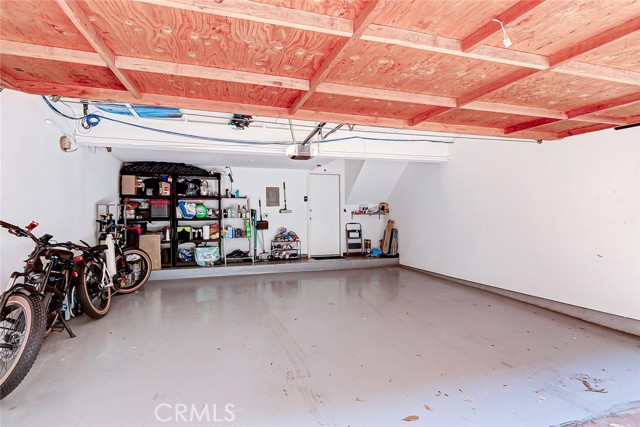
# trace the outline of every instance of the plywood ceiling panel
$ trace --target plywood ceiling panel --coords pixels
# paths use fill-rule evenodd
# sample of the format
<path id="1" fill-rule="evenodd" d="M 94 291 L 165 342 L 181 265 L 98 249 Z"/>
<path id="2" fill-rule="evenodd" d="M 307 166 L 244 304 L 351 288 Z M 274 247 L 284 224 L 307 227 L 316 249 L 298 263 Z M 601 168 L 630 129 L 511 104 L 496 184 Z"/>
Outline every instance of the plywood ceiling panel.
<path id="1" fill-rule="evenodd" d="M 545 2 L 507 26 L 507 31 L 513 44 L 511 49 L 547 55 L 555 53 L 568 46 L 577 44 L 629 20 L 640 16 L 640 2 L 636 0 L 579 0 L 565 1 L 551 0 Z M 497 32 L 485 41 L 486 44 L 502 48 L 502 32 Z"/>
<path id="2" fill-rule="evenodd" d="M 640 88 L 636 86 L 621 84 L 614 84 L 610 82 L 568 75 L 547 72 L 534 75 L 497 91 L 482 98 L 482 101 L 496 102 L 508 104 L 525 105 L 540 108 L 548 108 L 557 110 L 566 111 L 601 102 L 611 98 L 616 98 L 638 92 Z"/>
<path id="3" fill-rule="evenodd" d="M 73 85 L 124 90 L 124 87 L 112 73 L 105 67 L 95 67 L 64 62 L 21 57 L 9 55 L 0 55 L 0 63 L 4 74 L 7 74 L 17 81 L 44 81 L 57 83 L 63 85 Z"/>
<path id="4" fill-rule="evenodd" d="M 322 63 L 326 54 L 338 43 L 339 37 L 272 25 L 262 25 L 255 22 L 150 5 L 123 0 L 115 2 L 102 0 L 84 4 L 84 10 L 116 55 L 188 64 L 209 66 L 229 69 L 300 78 L 310 78 Z"/>
<path id="5" fill-rule="evenodd" d="M 409 48 L 362 41 L 348 51 L 327 77 L 327 81 L 338 83 L 351 84 L 355 82 L 363 86 L 394 89 L 406 92 L 414 92 L 445 96 L 457 97 L 489 82 L 497 80 L 514 71 L 516 67 L 500 64 L 489 64 L 480 60 L 423 51 L 417 51 Z"/>
<path id="6" fill-rule="evenodd" d="M 0 5 L 0 39 L 57 47 L 68 48 L 85 51 L 92 51 L 91 47 L 76 28 L 60 9 L 56 7 L 53 1 L 33 0 L 1 0 Z"/>
<path id="7" fill-rule="evenodd" d="M 594 123 L 583 122 L 575 120 L 564 120 L 566 121 L 557 122 L 543 125 L 538 127 L 537 130 L 548 132 L 557 133 L 561 133 L 567 131 L 578 129 L 591 126 Z"/>
<path id="8" fill-rule="evenodd" d="M 597 49 L 579 56 L 575 58 L 577 61 L 599 65 L 607 67 L 612 67 L 618 69 L 630 70 L 640 72 L 640 32 L 635 32 Z"/>
<path id="9" fill-rule="evenodd" d="M 613 108 L 605 110 L 600 113 L 604 116 L 617 117 L 634 117 L 640 115 L 640 102 L 636 102 L 628 105 Z"/>
<path id="10" fill-rule="evenodd" d="M 0 86 L 28 92 L 161 105 L 324 121 L 338 121 L 421 130 L 474 133 L 484 135 L 551 139 L 638 121 L 640 98 L 640 0 L 620 0 L 387 0 L 223 0 L 0 0 Z M 514 46 L 504 48 L 500 26 L 491 19 L 503 19 Z"/>
<path id="11" fill-rule="evenodd" d="M 154 73 L 136 72 L 130 72 L 131 77 L 140 85 L 142 92 L 171 96 L 201 99 L 217 100 L 240 103 L 250 103 L 263 106 L 282 107 L 287 108 L 300 91 L 288 89 L 211 80 Z"/>
<path id="12" fill-rule="evenodd" d="M 330 110 L 339 113 L 378 117 L 386 117 L 406 119 L 430 107 L 424 105 L 400 102 L 372 100 L 354 97 L 316 93 L 310 99 L 305 105 L 305 109 L 316 111 L 325 111 Z"/>
<path id="13" fill-rule="evenodd" d="M 512 114 L 492 113 L 480 111 L 457 109 L 453 109 L 438 116 L 438 122 L 450 124 L 461 124 L 473 126 L 480 126 L 500 128 L 506 128 L 527 121 L 532 120 L 532 116 L 525 116 Z"/>
<path id="14" fill-rule="evenodd" d="M 380 24 L 453 38 L 462 39 L 503 11 L 516 4 L 518 0 L 492 0 L 488 1 L 468 0 L 392 0 L 379 18 L 374 21 Z"/>
<path id="15" fill-rule="evenodd" d="M 257 0 L 257 2 L 270 4 L 282 7 L 301 10 L 349 19 L 354 20 L 362 10 L 367 0 L 279 0 Z"/>

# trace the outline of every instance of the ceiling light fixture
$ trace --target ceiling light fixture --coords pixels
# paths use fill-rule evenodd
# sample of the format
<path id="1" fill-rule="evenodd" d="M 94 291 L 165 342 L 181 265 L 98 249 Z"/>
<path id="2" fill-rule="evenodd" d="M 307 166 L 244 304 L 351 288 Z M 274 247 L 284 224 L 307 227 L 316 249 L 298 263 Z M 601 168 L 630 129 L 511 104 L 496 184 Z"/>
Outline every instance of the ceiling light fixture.
<path id="1" fill-rule="evenodd" d="M 509 48 L 512 44 L 512 42 L 509 37 L 504 26 L 502 21 L 495 18 L 491 20 L 499 23 L 503 33 L 503 43 L 506 48 Z"/>

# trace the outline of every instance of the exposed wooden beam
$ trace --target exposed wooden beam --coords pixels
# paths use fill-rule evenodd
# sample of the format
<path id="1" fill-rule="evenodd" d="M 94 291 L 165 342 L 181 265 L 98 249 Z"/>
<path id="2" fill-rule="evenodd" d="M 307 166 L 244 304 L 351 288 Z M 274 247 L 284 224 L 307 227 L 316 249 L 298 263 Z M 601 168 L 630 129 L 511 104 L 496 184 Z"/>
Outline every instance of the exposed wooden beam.
<path id="1" fill-rule="evenodd" d="M 350 20 L 317 13 L 294 9 L 248 0 L 228 0 L 217 2 L 206 0 L 133 0 L 139 2 L 179 9 L 277 25 L 345 37 L 352 37 L 354 33 L 354 22 Z M 479 46 L 471 52 L 463 52 L 460 40 L 380 25 L 371 24 L 362 36 L 362 40 L 398 45 L 448 54 L 537 69 L 545 69 L 550 66 L 546 56 L 489 46 Z"/>
<path id="2" fill-rule="evenodd" d="M 628 21 L 621 25 L 612 28 L 597 35 L 561 50 L 553 54 L 549 58 L 549 63 L 551 68 L 577 56 L 609 43 L 634 32 L 640 30 L 640 16 Z"/>
<path id="3" fill-rule="evenodd" d="M 111 101 L 125 103 L 134 103 L 138 105 L 167 106 L 179 108 L 232 113 L 241 113 L 268 117 L 296 119 L 314 121 L 319 119 L 334 123 L 346 123 L 370 126 L 401 128 L 408 128 L 407 120 L 336 113 L 325 113 L 302 109 L 292 116 L 288 108 L 275 107 L 182 97 L 152 94 L 145 94 L 139 99 L 133 98 L 131 94 L 126 91 L 100 88 L 92 88 L 26 81 L 20 83 L 20 90 L 28 93 L 63 96 L 82 99 Z M 471 134 L 500 137 L 504 135 L 502 129 L 463 125 L 454 125 L 428 122 L 412 128 L 427 131 L 466 134 Z M 524 132 L 519 134 L 518 138 L 542 139 L 547 140 L 555 139 L 555 134 L 547 132 Z"/>
<path id="4" fill-rule="evenodd" d="M 0 40 L 0 53 L 10 55 L 57 61 L 67 62 L 88 65 L 105 67 L 107 66 L 98 53 L 92 52 L 81 51 L 61 48 L 17 42 L 5 40 Z"/>
<path id="5" fill-rule="evenodd" d="M 626 120 L 626 124 L 633 124 L 640 123 L 640 115 L 635 116 L 631 117 Z"/>
<path id="6" fill-rule="evenodd" d="M 116 57 L 115 63 L 119 69 L 137 71 L 157 73 L 214 80 L 218 80 L 239 83 L 261 85 L 286 88 L 300 90 L 309 90 L 309 83 L 307 80 L 288 77 L 276 76 L 265 74 L 194 65 L 176 63 L 127 57 Z"/>
<path id="7" fill-rule="evenodd" d="M 19 90 L 17 86 L 17 82 L 9 75 L 5 73 L 0 72 L 0 86 L 10 89 L 15 90 Z"/>
<path id="8" fill-rule="evenodd" d="M 553 68 L 554 72 L 590 78 L 594 79 L 603 80 L 619 83 L 634 85 L 640 85 L 640 72 L 626 70 L 613 68 L 592 64 L 575 61 L 568 61 Z"/>
<path id="9" fill-rule="evenodd" d="M 558 139 L 582 134 L 610 128 L 616 125 L 608 124 L 597 124 L 561 132 L 556 135 Z"/>
<path id="10" fill-rule="evenodd" d="M 291 110 L 291 114 L 295 114 L 313 94 L 319 85 L 331 71 L 344 52 L 357 42 L 368 27 L 381 12 L 386 4 L 387 0 L 369 0 L 354 22 L 354 31 L 352 36 L 348 39 L 341 41 L 330 53 L 315 73 L 310 82 L 309 90 L 303 93 L 292 103 Z"/>
<path id="11" fill-rule="evenodd" d="M 597 48 L 640 29 L 640 17 L 636 17 L 619 26 L 607 30 L 595 36 L 564 49 L 554 54 L 549 57 L 549 62 L 550 70 L 554 68 L 576 56 Z M 462 106 L 481 97 L 492 93 L 538 72 L 547 72 L 546 70 L 540 71 L 529 69 L 521 69 L 493 82 L 476 89 L 458 98 L 458 107 Z M 420 113 L 408 121 L 414 125 L 428 119 L 431 119 L 448 110 L 433 114 L 433 110 Z M 573 111 L 567 114 L 569 118 L 589 114 L 600 110 L 599 109 L 591 110 L 588 108 L 581 108 Z M 540 120 L 541 125 L 535 125 L 535 121 L 527 122 L 531 128 L 542 125 L 544 120 Z M 634 99 L 634 94 L 630 97 Z"/>
<path id="12" fill-rule="evenodd" d="M 347 37 L 351 37 L 353 33 L 353 22 L 348 19 L 290 8 L 247 0 L 220 0 L 216 1 L 206 0 L 133 0 L 155 5 L 216 15 L 293 28 Z"/>
<path id="13" fill-rule="evenodd" d="M 134 98 L 140 98 L 141 94 L 135 83 L 119 69 L 115 66 L 115 57 L 112 51 L 99 34 L 76 0 L 55 0 L 65 14 L 82 35 L 100 56 L 108 67 Z"/>
<path id="14" fill-rule="evenodd" d="M 473 101 L 461 107 L 463 109 L 478 111 L 483 111 L 499 113 L 521 115 L 535 117 L 543 117 L 561 119 L 567 119 L 568 117 L 564 112 L 553 110 L 531 107 L 521 106 L 510 104 L 504 104 L 481 101 Z"/>
<path id="15" fill-rule="evenodd" d="M 461 43 L 462 50 L 466 52 L 476 47 L 492 35 L 501 30 L 500 24 L 494 21 L 490 21 L 463 39 Z M 496 16 L 495 18 L 501 21 L 505 26 L 533 9 L 545 1 L 543 0 L 521 0 L 510 8 Z"/>
<path id="16" fill-rule="evenodd" d="M 521 131 L 551 123 L 561 121 L 560 119 L 546 118 L 540 118 L 525 122 L 510 126 L 504 129 L 505 136 L 506 135 L 520 131 Z"/>
<path id="17" fill-rule="evenodd" d="M 161 73 L 173 75 L 250 84 L 256 84 L 300 90 L 308 90 L 309 84 L 307 80 L 211 67 L 198 66 L 127 57 L 115 56 L 115 63 L 118 68 L 124 70 Z M 457 105 L 455 98 L 374 88 L 324 82 L 318 85 L 315 92 L 372 99 L 447 107 L 453 107 Z M 107 66 L 97 53 L 0 40 L 0 53 L 19 56 L 105 67 Z M 473 101 L 459 107 L 464 109 L 549 118 L 568 119 L 565 113 L 553 110 L 507 104 L 494 103 L 479 101 Z M 580 116 L 580 120 L 597 123 L 626 124 L 624 118 L 588 114 Z M 6 81 L 5 87 L 10 87 L 11 83 Z M 583 64 L 590 68 L 592 64 Z M 429 116 L 436 113 L 430 111 Z"/>
<path id="18" fill-rule="evenodd" d="M 361 38 L 362 40 L 395 45 L 439 53 L 483 60 L 499 63 L 541 70 L 549 68 L 549 63 L 546 56 L 490 46 L 480 46 L 471 52 L 463 52 L 460 40 L 430 34 L 376 24 L 371 24 Z"/>
<path id="19" fill-rule="evenodd" d="M 437 107 L 425 111 L 420 113 L 413 117 L 408 121 L 409 126 L 415 126 L 431 118 L 439 115 L 447 111 L 451 110 L 451 108 L 445 107 Z"/>
<path id="20" fill-rule="evenodd" d="M 628 95 L 594 104 L 579 108 L 566 112 L 569 118 L 574 118 L 589 114 L 590 114 L 616 107 L 624 106 L 630 104 L 640 101 L 640 92 L 636 92 Z"/>
<path id="21" fill-rule="evenodd" d="M 587 122 L 605 124 L 619 125 L 626 124 L 626 119 L 623 117 L 615 117 L 596 114 L 589 114 L 575 117 L 573 118 L 583 122 Z"/>
<path id="22" fill-rule="evenodd" d="M 492 93 L 508 85 L 524 78 L 537 72 L 537 70 L 524 68 L 521 68 L 501 78 L 473 90 L 465 94 L 457 99 L 457 107 L 462 107 L 484 96 Z M 409 125 L 414 126 L 425 121 L 433 118 L 449 110 L 448 108 L 439 108 L 435 109 L 430 109 L 418 114 L 409 120 Z"/>
<path id="23" fill-rule="evenodd" d="M 393 90 L 382 89 L 323 82 L 317 87 L 316 92 L 330 94 L 354 97 L 390 101 L 429 105 L 439 106 L 456 107 L 456 98 L 445 97 L 416 93 L 411 93 Z"/>

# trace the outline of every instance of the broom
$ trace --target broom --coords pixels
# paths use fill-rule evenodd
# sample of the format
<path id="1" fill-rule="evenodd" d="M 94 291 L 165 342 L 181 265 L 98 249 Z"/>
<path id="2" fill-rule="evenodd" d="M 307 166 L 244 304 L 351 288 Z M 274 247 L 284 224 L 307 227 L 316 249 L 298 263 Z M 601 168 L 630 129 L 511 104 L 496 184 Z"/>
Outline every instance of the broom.
<path id="1" fill-rule="evenodd" d="M 280 213 L 292 213 L 292 211 L 287 209 L 286 189 L 286 184 L 287 183 L 283 182 L 284 201 L 284 208 L 279 210 Z"/>

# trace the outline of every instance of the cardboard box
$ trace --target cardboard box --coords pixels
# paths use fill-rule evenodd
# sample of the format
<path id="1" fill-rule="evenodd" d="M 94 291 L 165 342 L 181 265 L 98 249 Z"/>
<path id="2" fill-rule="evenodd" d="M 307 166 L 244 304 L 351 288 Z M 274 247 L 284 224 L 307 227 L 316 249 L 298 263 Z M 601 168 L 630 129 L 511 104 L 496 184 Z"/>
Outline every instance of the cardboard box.
<path id="1" fill-rule="evenodd" d="M 152 234 L 144 234 L 140 236 L 139 241 L 139 248 L 143 250 L 148 254 L 151 259 L 152 263 L 152 270 L 156 270 L 161 269 L 161 248 L 160 244 L 161 240 L 161 234 L 157 233 Z"/>
<path id="2" fill-rule="evenodd" d="M 137 195 L 137 177 L 130 175 L 121 175 L 121 194 L 126 195 Z"/>
<path id="3" fill-rule="evenodd" d="M 160 192 L 159 194 L 163 196 L 169 196 L 171 191 L 171 184 L 168 182 L 161 182 L 160 185 Z"/>

